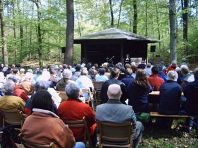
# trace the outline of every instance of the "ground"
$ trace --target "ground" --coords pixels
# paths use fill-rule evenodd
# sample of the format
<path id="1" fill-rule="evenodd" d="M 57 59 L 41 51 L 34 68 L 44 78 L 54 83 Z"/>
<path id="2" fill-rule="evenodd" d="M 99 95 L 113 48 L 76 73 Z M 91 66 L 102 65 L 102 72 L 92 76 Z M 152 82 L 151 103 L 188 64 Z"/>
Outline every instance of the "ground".
<path id="1" fill-rule="evenodd" d="M 174 129 L 170 130 L 161 129 L 153 127 L 150 127 L 145 129 L 143 137 L 143 141 L 140 145 L 139 148 L 198 148 L 198 138 L 195 133 L 195 130 L 193 130 L 191 134 L 178 130 Z"/>

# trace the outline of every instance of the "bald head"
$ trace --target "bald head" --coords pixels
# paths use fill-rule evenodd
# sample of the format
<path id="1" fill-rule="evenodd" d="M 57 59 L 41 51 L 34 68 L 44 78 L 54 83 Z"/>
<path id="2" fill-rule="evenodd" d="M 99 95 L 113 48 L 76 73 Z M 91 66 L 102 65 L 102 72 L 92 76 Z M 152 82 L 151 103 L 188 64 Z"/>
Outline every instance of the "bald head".
<path id="1" fill-rule="evenodd" d="M 113 84 L 109 85 L 107 93 L 109 99 L 120 99 L 120 98 L 122 94 L 121 88 L 120 85 L 116 84 Z"/>

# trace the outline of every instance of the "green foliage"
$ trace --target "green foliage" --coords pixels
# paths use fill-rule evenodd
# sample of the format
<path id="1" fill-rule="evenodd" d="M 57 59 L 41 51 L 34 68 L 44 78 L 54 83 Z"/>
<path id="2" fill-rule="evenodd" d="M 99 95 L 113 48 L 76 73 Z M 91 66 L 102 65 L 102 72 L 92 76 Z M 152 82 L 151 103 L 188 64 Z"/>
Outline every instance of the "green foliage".
<path id="1" fill-rule="evenodd" d="M 29 0 L 4 0 L 4 15 L 6 38 L 10 63 L 21 63 L 25 60 L 34 59 L 38 59 L 38 38 L 37 36 L 38 32 L 37 27 L 38 23 L 37 16 L 37 9 L 35 4 Z M 141 35 L 147 35 L 152 38 L 158 39 L 161 41 L 157 44 L 157 49 L 154 55 L 155 61 L 159 61 L 156 55 L 160 55 L 161 59 L 168 63 L 170 62 L 169 39 L 170 32 L 169 31 L 169 21 L 168 4 L 167 0 L 152 0 L 154 1 L 146 0 L 137 1 L 138 19 L 137 32 Z M 41 24 L 42 51 L 43 57 L 42 61 L 52 58 L 56 58 L 56 61 L 63 61 L 63 53 L 61 56 L 61 47 L 65 47 L 66 15 L 66 0 L 40 0 Z M 98 1 L 92 0 L 77 0 L 74 2 L 75 18 L 75 30 L 74 34 L 75 38 L 110 27 L 110 15 L 109 0 L 103 0 Z M 114 19 L 115 27 L 128 31 L 133 31 L 133 0 L 112 0 L 113 5 Z M 189 48 L 189 55 L 188 59 L 193 62 L 198 52 L 198 45 L 197 38 L 198 30 L 197 26 L 198 22 L 198 4 L 196 0 L 192 0 L 190 4 L 189 14 L 189 41 L 187 44 Z M 186 56 L 184 52 L 184 47 L 182 27 L 182 13 L 180 1 L 177 1 L 177 51 L 178 61 L 181 62 Z M 80 46 L 74 46 L 74 63 L 80 62 Z M 153 59 L 153 54 L 148 52 L 148 58 Z M 120 20 L 118 25 L 119 14 L 120 16 Z"/>

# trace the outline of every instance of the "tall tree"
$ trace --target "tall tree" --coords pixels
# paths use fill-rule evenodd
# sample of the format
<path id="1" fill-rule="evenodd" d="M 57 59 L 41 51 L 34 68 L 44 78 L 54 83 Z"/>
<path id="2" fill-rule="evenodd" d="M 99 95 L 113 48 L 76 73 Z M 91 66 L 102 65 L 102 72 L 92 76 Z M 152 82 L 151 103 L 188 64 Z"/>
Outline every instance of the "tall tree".
<path id="1" fill-rule="evenodd" d="M 111 17 L 111 27 L 114 27 L 114 18 L 113 7 L 112 0 L 109 0 L 110 11 Z"/>
<path id="2" fill-rule="evenodd" d="M 160 27 L 159 12 L 158 4 L 156 0 L 155 1 L 156 15 L 157 31 L 158 33 L 158 40 L 160 41 L 161 40 L 161 36 Z M 160 42 L 159 43 L 159 50 L 161 54 L 161 42 Z"/>
<path id="3" fill-rule="evenodd" d="M 4 20 L 2 19 L 4 19 L 3 15 L 4 17 L 3 12 L 3 0 L 0 0 L 0 18 L 1 30 L 1 34 L 2 42 L 1 40 L 2 44 L 2 49 L 3 63 L 6 65 L 8 65 L 8 57 L 7 46 L 5 36 L 4 24 Z"/>
<path id="4" fill-rule="evenodd" d="M 148 36 L 148 0 L 145 0 L 145 36 Z"/>
<path id="5" fill-rule="evenodd" d="M 137 33 L 137 23 L 138 25 L 137 19 L 138 15 L 137 8 L 137 0 L 133 0 L 133 7 L 134 11 L 133 24 L 133 33 Z"/>
<path id="6" fill-rule="evenodd" d="M 41 17 L 40 4 L 40 0 L 34 0 L 34 2 L 37 8 L 37 33 L 38 47 L 39 62 L 40 67 L 41 66 L 43 66 L 42 57 L 42 41 L 41 26 Z"/>
<path id="7" fill-rule="evenodd" d="M 174 0 L 169 0 L 169 13 L 170 29 L 170 60 L 173 61 L 177 61 L 176 46 L 176 1 Z"/>
<path id="8" fill-rule="evenodd" d="M 181 0 L 182 12 L 183 27 L 183 35 L 184 49 L 185 54 L 187 55 L 189 54 L 188 49 L 188 20 L 189 6 L 189 0 Z"/>
<path id="9" fill-rule="evenodd" d="M 118 28 L 120 24 L 120 20 L 122 9 L 123 1 L 125 0 L 121 0 L 119 8 L 119 12 L 118 19 L 117 28 Z"/>
<path id="10" fill-rule="evenodd" d="M 67 64 L 72 64 L 73 54 L 73 48 L 74 32 L 74 4 L 73 0 L 67 0 L 66 3 L 67 19 L 66 34 L 66 47 L 64 55 L 64 63 Z"/>

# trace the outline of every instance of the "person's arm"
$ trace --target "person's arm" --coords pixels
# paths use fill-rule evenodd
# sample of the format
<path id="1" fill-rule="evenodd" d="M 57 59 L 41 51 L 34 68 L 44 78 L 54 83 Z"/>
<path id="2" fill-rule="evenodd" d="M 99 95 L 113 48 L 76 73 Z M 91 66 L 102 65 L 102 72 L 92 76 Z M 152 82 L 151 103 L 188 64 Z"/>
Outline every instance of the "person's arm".
<path id="1" fill-rule="evenodd" d="M 136 123 L 137 119 L 136 121 L 136 116 L 134 112 L 132 105 L 131 107 L 131 120 L 133 125 L 133 129 L 137 128 L 136 127 Z"/>

